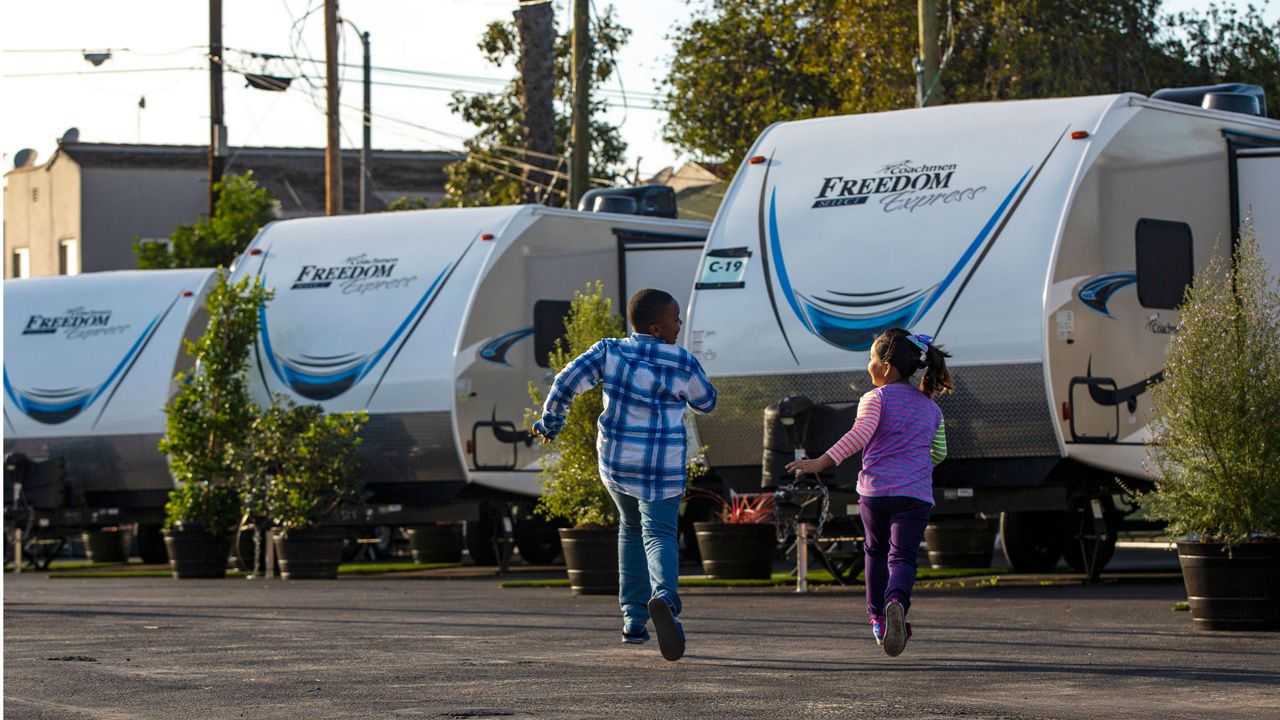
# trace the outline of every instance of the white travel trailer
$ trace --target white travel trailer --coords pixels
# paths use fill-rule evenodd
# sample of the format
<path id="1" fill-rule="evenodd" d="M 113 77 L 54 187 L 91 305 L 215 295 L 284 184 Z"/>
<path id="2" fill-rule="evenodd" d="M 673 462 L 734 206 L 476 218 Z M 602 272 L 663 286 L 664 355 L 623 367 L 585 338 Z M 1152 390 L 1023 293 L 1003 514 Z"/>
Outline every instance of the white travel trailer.
<path id="1" fill-rule="evenodd" d="M 188 328 L 204 325 L 203 303 L 213 273 L 209 269 L 161 271 L 125 271 L 4 281 L 4 448 L 6 455 L 17 452 L 31 459 L 60 458 L 75 501 L 68 503 L 59 482 L 42 505 L 66 513 L 47 520 L 64 525 L 109 525 L 136 521 L 158 529 L 168 491 L 173 487 L 166 461 L 156 446 L 165 429 L 164 407 L 175 391 L 174 373 L 191 365 L 180 344 Z"/>
<path id="2" fill-rule="evenodd" d="M 940 399 L 948 431 L 949 459 L 935 471 L 939 513 L 1042 511 L 1035 515 L 1005 512 L 1005 546 L 1016 567 L 1052 567 L 1077 529 L 1063 511 L 1101 501 L 1109 522 L 1118 516 L 1107 507 L 1117 475 L 1142 481 L 1151 384 L 1159 382 L 1169 335 L 1178 328 L 1177 306 L 1190 279 L 1250 211 L 1271 268 L 1280 269 L 1280 121 L 1215 108 L 1231 103 L 1257 108 L 1261 92 L 1236 86 L 1169 92 L 1180 103 L 1132 94 L 945 106 L 775 124 L 763 132 L 738 171 L 713 225 L 689 312 L 685 344 L 700 358 L 720 393 L 718 412 L 697 419 L 711 466 L 740 485 L 760 477 L 760 410 L 786 396 L 799 394 L 823 403 L 851 402 L 871 387 L 866 367 L 870 342 L 883 330 L 897 326 L 932 335 L 950 351 L 955 393 Z"/>
<path id="3" fill-rule="evenodd" d="M 633 215 L 589 213 L 532 206 L 450 209 L 280 221 L 265 227 L 237 263 L 233 279 L 255 275 L 276 292 L 260 316 L 260 333 L 250 368 L 251 389 L 260 403 L 279 392 L 300 403 L 317 402 L 330 412 L 366 411 L 369 415 L 361 449 L 363 481 L 372 494 L 366 512 L 377 512 L 369 524 L 396 525 L 453 517 L 480 501 L 530 501 L 539 494 L 539 447 L 529 441 L 524 414 L 530 406 L 529 382 L 544 384 L 549 377 L 545 355 L 563 331 L 563 317 L 574 292 L 599 279 L 620 311 L 631 291 L 648 286 L 666 288 L 683 302 L 687 300 L 708 228 L 708 224 Z M 468 537 L 473 553 L 484 554 L 485 546 Z M 517 527 L 516 539 L 526 557 L 531 554 Z M 492 526 L 496 518 L 482 513 L 481 525 Z"/>

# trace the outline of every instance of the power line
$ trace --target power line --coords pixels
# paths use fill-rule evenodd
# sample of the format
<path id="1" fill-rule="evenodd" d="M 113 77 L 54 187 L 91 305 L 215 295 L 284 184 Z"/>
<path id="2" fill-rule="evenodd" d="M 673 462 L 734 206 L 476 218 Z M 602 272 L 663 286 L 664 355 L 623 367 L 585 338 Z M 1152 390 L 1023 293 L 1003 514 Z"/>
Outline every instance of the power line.
<path id="1" fill-rule="evenodd" d="M 102 70 L 70 71 L 6 74 L 2 77 L 9 78 L 24 78 L 70 76 L 96 75 L 107 74 L 123 74 L 201 70 L 199 67 L 165 67 L 163 68 L 149 68 Z"/>

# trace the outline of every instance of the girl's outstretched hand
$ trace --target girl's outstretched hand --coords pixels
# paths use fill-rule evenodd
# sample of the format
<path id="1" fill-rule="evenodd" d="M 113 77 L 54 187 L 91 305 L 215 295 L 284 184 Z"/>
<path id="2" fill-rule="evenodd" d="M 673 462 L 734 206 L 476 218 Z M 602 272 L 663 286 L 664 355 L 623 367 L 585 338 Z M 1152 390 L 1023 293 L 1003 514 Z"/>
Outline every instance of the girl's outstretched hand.
<path id="1" fill-rule="evenodd" d="M 540 425 L 538 424 L 534 424 L 531 429 L 531 434 L 540 439 L 542 445 L 548 444 L 553 441 L 544 434 Z"/>
<path id="2" fill-rule="evenodd" d="M 822 472 L 835 466 L 835 462 L 828 455 L 824 454 L 816 459 L 797 460 L 787 464 L 786 468 L 787 472 L 798 475 L 803 474 L 816 474 Z"/>

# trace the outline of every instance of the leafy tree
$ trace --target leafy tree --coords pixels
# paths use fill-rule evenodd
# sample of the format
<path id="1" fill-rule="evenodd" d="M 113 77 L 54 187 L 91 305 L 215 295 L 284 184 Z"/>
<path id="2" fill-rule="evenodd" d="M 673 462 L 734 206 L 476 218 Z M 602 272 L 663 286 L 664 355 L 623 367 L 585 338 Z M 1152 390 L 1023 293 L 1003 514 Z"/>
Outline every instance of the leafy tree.
<path id="1" fill-rule="evenodd" d="M 446 195 L 439 204 L 446 207 L 486 206 L 522 203 L 528 177 L 545 172 L 542 158 L 530 157 L 518 149 L 524 147 L 521 117 L 521 81 L 518 76 L 501 93 L 469 95 L 455 92 L 450 105 L 452 111 L 481 130 L 464 144 L 468 159 L 446 166 Z M 616 127 L 597 118 L 608 106 L 595 92 L 591 105 L 591 176 L 611 184 L 617 181 L 624 171 L 626 145 Z M 626 43 L 631 31 L 619 25 L 611 5 L 593 19 L 592 37 L 594 43 L 591 84 L 595 89 L 611 79 L 615 71 L 614 55 Z M 555 44 L 556 107 L 555 146 L 568 149 L 571 124 L 571 31 L 558 35 Z M 477 45 L 491 64 L 498 67 L 519 57 L 518 34 L 514 22 L 492 22 Z M 567 161 L 557 166 L 553 161 L 551 170 L 560 172 L 549 191 L 548 205 L 563 205 L 567 200 Z"/>
<path id="2" fill-rule="evenodd" d="M 664 137 L 682 150 L 709 161 L 739 162 L 761 131 L 773 122 L 823 116 L 902 109 L 915 106 L 915 76 L 912 61 L 918 51 L 917 4 L 884 0 L 711 0 L 673 33 L 674 54 L 667 78 L 665 105 L 670 114 Z M 1150 92 L 1163 87 L 1235 81 L 1260 83 L 1271 93 L 1280 92 L 1280 23 L 1269 26 L 1255 8 L 1240 12 L 1211 6 L 1207 12 L 1160 16 L 1160 0 L 957 0 L 940 4 L 940 28 L 953 27 L 941 40 L 952 52 L 941 76 L 940 96 L 958 102 L 1097 94 L 1127 91 Z"/>
<path id="3" fill-rule="evenodd" d="M 1280 537 L 1280 442 L 1280 289 L 1262 257 L 1250 222 L 1246 222 L 1232 258 L 1216 254 L 1188 292 L 1180 310 L 1178 332 L 1172 337 L 1162 383 L 1152 387 L 1154 443 L 1149 448 L 1149 469 L 1156 479 L 1155 490 L 1139 498 L 1151 517 L 1168 521 L 1173 534 L 1195 533 L 1206 540 L 1233 544 L 1246 541 L 1255 533 Z"/>
<path id="4" fill-rule="evenodd" d="M 429 207 L 428 202 L 422 198 L 411 198 L 407 196 L 401 196 L 387 204 L 386 211 L 390 212 L 425 209 Z"/>
<path id="5" fill-rule="evenodd" d="M 617 508 L 600 478 L 596 445 L 598 416 L 603 412 L 603 390 L 598 386 L 575 399 L 551 451 L 542 455 L 543 491 L 535 512 L 551 519 L 562 518 L 573 523 L 575 527 L 612 526 L 617 524 Z M 611 299 L 605 297 L 602 284 L 598 281 L 575 293 L 565 324 L 566 336 L 558 340 L 549 358 L 551 368 L 558 373 L 570 362 L 602 339 L 625 336 L 622 318 L 613 311 Z M 530 381 L 529 390 L 535 407 L 541 407 L 543 399 L 536 385 Z M 531 410 L 527 418 L 530 424 L 540 416 L 540 410 Z"/>
<path id="6" fill-rule="evenodd" d="M 199 219 L 195 224 L 178 226 L 172 233 L 167 248 L 163 243 L 135 241 L 132 247 L 141 269 L 228 266 L 244 250 L 263 225 L 275 219 L 278 203 L 265 188 L 258 187 L 251 171 L 241 175 L 228 175 L 215 184 L 217 203 L 212 217 Z"/>
<path id="7" fill-rule="evenodd" d="M 250 399 L 245 376 L 249 351 L 258 328 L 258 310 L 273 294 L 247 277 L 233 286 L 220 268 L 204 306 L 210 320 L 205 332 L 195 343 L 184 341 L 185 351 L 196 359 L 195 369 L 174 378 L 180 390 L 166 409 L 166 433 L 159 443 L 159 450 L 169 456 L 169 469 L 177 484 L 166 507 L 166 527 L 171 528 L 179 524 L 199 524 L 215 534 L 228 528 L 225 507 L 236 507 L 234 484 L 241 464 L 240 449 L 244 446 L 258 409 Z"/>

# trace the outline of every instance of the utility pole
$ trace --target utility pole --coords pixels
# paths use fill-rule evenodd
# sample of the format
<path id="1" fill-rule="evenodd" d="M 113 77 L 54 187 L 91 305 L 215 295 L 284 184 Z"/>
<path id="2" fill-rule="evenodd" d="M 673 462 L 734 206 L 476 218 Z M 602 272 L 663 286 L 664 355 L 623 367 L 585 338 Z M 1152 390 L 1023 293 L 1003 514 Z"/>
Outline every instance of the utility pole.
<path id="1" fill-rule="evenodd" d="M 370 37 L 369 32 L 359 33 L 363 43 L 363 135 L 360 159 L 359 211 L 362 215 L 366 212 L 367 186 L 371 148 L 371 70 Z"/>
<path id="2" fill-rule="evenodd" d="M 572 145 L 570 175 L 569 208 L 576 208 L 589 183 L 589 159 L 591 142 L 589 120 L 589 93 L 591 73 L 591 42 L 589 30 L 589 0 L 574 0 L 574 21 L 572 45 L 573 87 Z"/>
<path id="3" fill-rule="evenodd" d="M 522 84 L 522 124 L 524 149 L 532 151 L 523 158 L 528 164 L 545 169 L 553 169 L 553 163 L 547 156 L 555 154 L 554 67 L 554 14 L 551 0 L 524 0 L 514 14 L 521 44 L 519 66 Z M 550 190 L 555 180 L 549 173 L 532 170 L 527 173 L 529 182 L 523 188 L 523 198 L 526 203 L 552 202 Z"/>
<path id="4" fill-rule="evenodd" d="M 223 53 L 222 38 L 222 0 L 210 0 L 209 11 L 209 60 L 210 82 L 210 140 L 208 154 L 208 215 L 213 218 L 217 202 L 216 184 L 221 180 L 224 168 L 224 157 L 227 134 L 223 121 L 223 95 L 222 72 Z"/>
<path id="5" fill-rule="evenodd" d="M 938 17 L 936 0 L 918 0 L 919 30 L 919 57 L 914 61 L 917 77 L 917 99 L 919 108 L 938 103 L 940 93 L 937 86 L 940 66 Z"/>
<path id="6" fill-rule="evenodd" d="M 325 161 L 326 187 L 326 215 L 340 215 L 342 211 L 342 167 L 340 149 L 339 121 L 338 52 L 338 13 L 337 0 L 325 0 L 325 35 L 327 119 L 327 139 Z"/>

